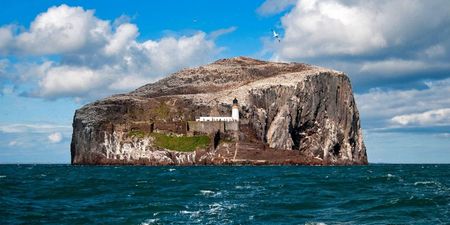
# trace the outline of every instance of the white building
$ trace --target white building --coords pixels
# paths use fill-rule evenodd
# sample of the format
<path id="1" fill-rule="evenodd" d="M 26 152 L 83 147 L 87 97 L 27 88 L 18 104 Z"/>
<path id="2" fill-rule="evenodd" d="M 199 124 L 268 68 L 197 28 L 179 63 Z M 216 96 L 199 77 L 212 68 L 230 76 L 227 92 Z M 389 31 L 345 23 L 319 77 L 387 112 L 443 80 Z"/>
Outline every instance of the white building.
<path id="1" fill-rule="evenodd" d="M 239 111 L 238 100 L 235 98 L 234 97 L 232 108 L 232 112 L 231 117 L 222 117 L 218 116 L 210 117 L 201 117 L 198 119 L 195 120 L 198 121 L 224 121 L 226 122 L 239 121 Z"/>

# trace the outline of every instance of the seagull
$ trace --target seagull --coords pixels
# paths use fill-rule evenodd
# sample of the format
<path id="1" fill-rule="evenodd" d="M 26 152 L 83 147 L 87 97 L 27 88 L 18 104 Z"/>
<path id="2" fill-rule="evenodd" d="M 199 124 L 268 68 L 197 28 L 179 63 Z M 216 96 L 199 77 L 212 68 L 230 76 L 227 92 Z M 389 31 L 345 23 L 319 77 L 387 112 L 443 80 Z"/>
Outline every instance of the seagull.
<path id="1" fill-rule="evenodd" d="M 280 42 L 279 34 L 274 30 L 272 28 L 273 38 L 274 38 L 279 41 L 277 42 Z"/>

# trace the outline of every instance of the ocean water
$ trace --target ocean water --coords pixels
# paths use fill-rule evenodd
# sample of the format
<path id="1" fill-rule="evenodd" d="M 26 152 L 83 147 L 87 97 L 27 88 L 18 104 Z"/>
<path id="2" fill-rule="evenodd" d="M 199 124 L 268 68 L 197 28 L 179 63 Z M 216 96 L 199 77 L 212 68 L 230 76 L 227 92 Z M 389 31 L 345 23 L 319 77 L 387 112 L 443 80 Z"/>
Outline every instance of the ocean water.
<path id="1" fill-rule="evenodd" d="M 301 166 L 231 166 L 217 167 L 209 166 L 187 167 L 93 166 L 48 165 L 0 165 L 0 224 L 201 224 L 450 224 L 450 165 L 388 165 L 376 164 L 367 166 L 313 167 Z"/>

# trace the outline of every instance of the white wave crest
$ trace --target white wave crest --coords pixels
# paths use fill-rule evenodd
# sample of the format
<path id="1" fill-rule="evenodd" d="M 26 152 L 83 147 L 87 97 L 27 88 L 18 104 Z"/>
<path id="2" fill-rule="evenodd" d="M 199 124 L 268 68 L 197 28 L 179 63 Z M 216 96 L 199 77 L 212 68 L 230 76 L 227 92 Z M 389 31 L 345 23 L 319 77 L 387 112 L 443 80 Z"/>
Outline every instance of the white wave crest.
<path id="1" fill-rule="evenodd" d="M 217 192 L 209 190 L 200 190 L 200 194 L 207 197 L 218 197 L 223 195 L 223 192 L 221 191 L 217 191 Z"/>
<path id="2" fill-rule="evenodd" d="M 149 225 L 156 224 L 159 219 L 148 219 L 146 220 L 139 225 Z"/>
<path id="3" fill-rule="evenodd" d="M 419 181 L 414 183 L 415 186 L 422 185 L 431 185 L 431 184 L 435 185 L 439 185 L 440 184 L 434 181 Z"/>

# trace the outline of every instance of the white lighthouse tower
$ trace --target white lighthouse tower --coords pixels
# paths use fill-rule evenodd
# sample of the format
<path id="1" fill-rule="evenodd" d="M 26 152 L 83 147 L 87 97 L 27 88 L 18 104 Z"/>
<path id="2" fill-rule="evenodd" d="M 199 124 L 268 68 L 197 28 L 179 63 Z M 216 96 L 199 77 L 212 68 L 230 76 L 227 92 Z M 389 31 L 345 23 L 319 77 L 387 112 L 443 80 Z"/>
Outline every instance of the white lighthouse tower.
<path id="1" fill-rule="evenodd" d="M 238 100 L 235 98 L 234 97 L 232 108 L 232 114 L 231 116 L 233 120 L 238 121 L 239 121 L 239 111 Z"/>

